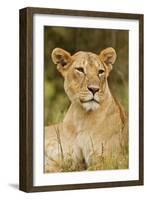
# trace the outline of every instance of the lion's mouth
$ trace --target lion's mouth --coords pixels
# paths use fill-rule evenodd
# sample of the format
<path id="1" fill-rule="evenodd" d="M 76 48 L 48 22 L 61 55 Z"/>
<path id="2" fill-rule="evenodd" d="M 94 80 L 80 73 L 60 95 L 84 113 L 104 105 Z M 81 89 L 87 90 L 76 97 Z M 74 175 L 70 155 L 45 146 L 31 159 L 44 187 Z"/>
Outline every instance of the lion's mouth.
<path id="1" fill-rule="evenodd" d="M 82 100 L 80 100 L 82 104 L 83 103 L 87 103 L 94 102 L 98 104 L 99 104 L 99 101 L 95 100 L 97 99 L 92 98 L 92 99 L 84 101 Z"/>

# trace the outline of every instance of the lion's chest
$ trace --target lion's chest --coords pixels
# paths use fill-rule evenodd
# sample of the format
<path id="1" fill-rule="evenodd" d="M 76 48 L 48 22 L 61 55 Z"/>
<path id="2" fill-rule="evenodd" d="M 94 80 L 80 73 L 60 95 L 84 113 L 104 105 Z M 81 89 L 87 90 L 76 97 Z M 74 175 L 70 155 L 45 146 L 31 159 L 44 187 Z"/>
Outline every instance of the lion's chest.
<path id="1" fill-rule="evenodd" d="M 93 137 L 96 141 L 96 138 L 103 139 L 108 139 L 113 135 L 117 134 L 119 132 L 122 125 L 122 123 L 120 117 L 118 113 L 115 113 L 108 116 L 104 115 L 102 118 L 101 116 L 93 118 L 92 120 L 88 118 L 84 120 L 78 121 L 77 122 L 75 126 L 75 130 L 77 134 L 81 137 L 87 138 L 88 137 Z"/>
<path id="2" fill-rule="evenodd" d="M 114 151 L 115 148 L 118 148 L 119 144 L 120 146 L 119 136 L 120 138 L 121 126 L 121 121 L 118 115 L 116 114 L 114 114 L 108 117 L 98 118 L 96 118 L 93 122 L 93 123 L 89 120 L 86 121 L 81 124 L 77 123 L 76 132 L 77 130 L 77 136 L 75 142 L 82 150 L 84 156 L 87 160 L 94 152 L 99 156 L 105 155 L 107 154 Z"/>

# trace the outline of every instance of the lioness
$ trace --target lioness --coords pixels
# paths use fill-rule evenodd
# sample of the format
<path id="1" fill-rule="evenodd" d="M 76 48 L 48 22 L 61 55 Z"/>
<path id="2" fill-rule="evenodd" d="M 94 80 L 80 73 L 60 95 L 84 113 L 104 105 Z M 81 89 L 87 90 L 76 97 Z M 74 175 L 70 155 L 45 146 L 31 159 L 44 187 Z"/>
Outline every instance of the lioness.
<path id="1" fill-rule="evenodd" d="M 49 126 L 45 128 L 45 172 L 73 171 L 84 170 L 112 169 L 123 168 L 128 168 L 128 156 L 127 152 L 128 146 L 128 135 L 127 120 L 122 108 L 118 102 L 112 96 L 108 86 L 107 78 L 109 75 L 116 58 L 116 53 L 114 49 L 110 47 L 101 51 L 99 55 L 89 52 L 80 51 L 73 55 L 66 51 L 60 48 L 55 48 L 52 53 L 52 59 L 55 64 L 57 64 L 57 68 L 64 78 L 64 89 L 70 100 L 71 104 L 62 123 L 55 125 Z"/>

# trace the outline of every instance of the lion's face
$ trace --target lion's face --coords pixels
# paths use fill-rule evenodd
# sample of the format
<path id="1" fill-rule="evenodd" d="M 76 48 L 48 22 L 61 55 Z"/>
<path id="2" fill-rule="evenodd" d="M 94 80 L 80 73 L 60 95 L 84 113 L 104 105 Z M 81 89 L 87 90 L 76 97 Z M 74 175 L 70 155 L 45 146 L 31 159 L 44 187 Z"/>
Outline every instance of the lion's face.
<path id="1" fill-rule="evenodd" d="M 115 50 L 112 48 L 108 48 L 104 50 L 98 55 L 95 54 L 90 52 L 81 52 L 83 51 L 78 52 L 72 56 L 69 53 L 62 49 L 58 48 L 57 48 L 53 50 L 52 56 L 53 62 L 57 64 L 57 69 L 60 71 L 64 78 L 64 85 L 65 91 L 72 102 L 76 101 L 77 102 L 81 104 L 83 108 L 87 111 L 93 111 L 100 107 L 105 99 L 106 93 L 108 89 L 107 80 L 107 78 L 112 68 L 112 64 L 115 62 L 116 56 Z"/>

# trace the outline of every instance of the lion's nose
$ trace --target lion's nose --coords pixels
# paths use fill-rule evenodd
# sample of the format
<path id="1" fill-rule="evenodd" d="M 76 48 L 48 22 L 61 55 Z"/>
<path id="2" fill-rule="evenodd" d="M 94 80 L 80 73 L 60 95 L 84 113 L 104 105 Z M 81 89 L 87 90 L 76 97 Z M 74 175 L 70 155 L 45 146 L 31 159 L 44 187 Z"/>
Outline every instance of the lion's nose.
<path id="1" fill-rule="evenodd" d="M 92 92 L 93 95 L 100 90 L 99 89 L 99 88 L 95 86 L 88 86 L 88 90 Z"/>

